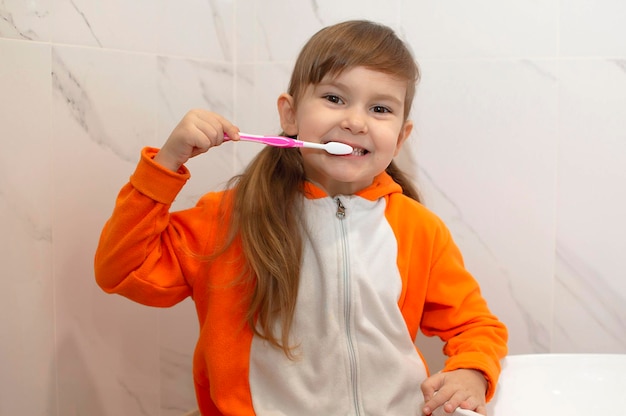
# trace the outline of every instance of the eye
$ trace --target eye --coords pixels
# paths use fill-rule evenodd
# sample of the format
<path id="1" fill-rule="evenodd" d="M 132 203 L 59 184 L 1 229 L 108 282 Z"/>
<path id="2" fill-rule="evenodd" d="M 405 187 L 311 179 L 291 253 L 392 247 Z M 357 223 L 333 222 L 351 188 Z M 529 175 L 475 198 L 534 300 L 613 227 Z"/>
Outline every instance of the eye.
<path id="1" fill-rule="evenodd" d="M 377 105 L 372 107 L 372 111 L 376 113 L 392 113 L 392 110 L 389 108 L 381 105 Z"/>
<path id="2" fill-rule="evenodd" d="M 343 100 L 338 96 L 333 94 L 327 94 L 323 96 L 323 98 L 330 102 L 337 104 L 343 104 Z"/>

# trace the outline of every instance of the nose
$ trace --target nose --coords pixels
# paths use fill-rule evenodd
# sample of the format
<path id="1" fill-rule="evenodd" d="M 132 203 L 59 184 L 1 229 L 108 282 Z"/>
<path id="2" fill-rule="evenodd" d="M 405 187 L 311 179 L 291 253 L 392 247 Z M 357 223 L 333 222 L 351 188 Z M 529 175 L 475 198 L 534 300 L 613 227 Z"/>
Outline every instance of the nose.
<path id="1" fill-rule="evenodd" d="M 367 123 L 367 116 L 361 109 L 355 108 L 346 108 L 344 116 L 341 125 L 342 128 L 349 131 L 353 134 L 363 134 L 367 133 L 368 128 Z"/>

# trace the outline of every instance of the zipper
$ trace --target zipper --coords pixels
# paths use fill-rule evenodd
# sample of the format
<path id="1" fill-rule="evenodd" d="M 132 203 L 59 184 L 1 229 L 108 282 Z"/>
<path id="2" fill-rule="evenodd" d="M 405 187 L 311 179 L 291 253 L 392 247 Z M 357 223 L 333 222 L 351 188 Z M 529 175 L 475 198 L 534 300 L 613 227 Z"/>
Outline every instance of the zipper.
<path id="1" fill-rule="evenodd" d="M 336 214 L 337 218 L 341 219 L 341 220 L 345 218 L 346 212 L 345 206 L 342 203 L 340 199 L 341 198 L 336 198 L 337 208 Z M 343 224 L 341 224 L 342 228 L 342 237 L 343 235 Z"/>
<path id="2" fill-rule="evenodd" d="M 337 209 L 335 214 L 339 221 L 341 233 L 341 244 L 343 257 L 342 278 L 344 285 L 344 310 L 343 310 L 345 325 L 345 332 L 348 352 L 350 376 L 352 391 L 352 398 L 354 409 L 356 415 L 361 415 L 359 393 L 357 383 L 358 379 L 356 353 L 352 335 L 351 322 L 351 316 L 352 312 L 351 303 L 351 282 L 350 275 L 348 242 L 346 226 L 344 222 L 346 215 L 346 209 L 339 198 L 336 198 Z"/>

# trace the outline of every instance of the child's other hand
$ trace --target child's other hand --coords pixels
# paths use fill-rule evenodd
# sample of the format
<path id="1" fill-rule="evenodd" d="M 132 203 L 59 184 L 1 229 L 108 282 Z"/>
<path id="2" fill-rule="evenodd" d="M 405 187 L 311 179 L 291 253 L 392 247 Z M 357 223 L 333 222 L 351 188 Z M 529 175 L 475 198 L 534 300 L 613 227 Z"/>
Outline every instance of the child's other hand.
<path id="1" fill-rule="evenodd" d="M 425 404 L 422 411 L 426 415 L 431 415 L 434 410 L 440 406 L 443 406 L 443 410 L 448 413 L 453 413 L 457 407 L 474 411 L 486 416 L 486 405 L 485 394 L 487 387 L 487 381 L 482 373 L 478 371 L 469 369 L 459 369 L 454 371 L 442 372 L 433 375 L 424 381 L 421 386 L 424 397 Z"/>
<path id="2" fill-rule="evenodd" d="M 223 141 L 225 132 L 232 140 L 239 140 L 239 129 L 220 115 L 204 110 L 190 110 L 182 119 L 172 132 L 166 142 L 154 158 L 156 162 L 173 171 L 177 171 L 189 159 L 207 151 L 212 147 L 220 145 Z"/>

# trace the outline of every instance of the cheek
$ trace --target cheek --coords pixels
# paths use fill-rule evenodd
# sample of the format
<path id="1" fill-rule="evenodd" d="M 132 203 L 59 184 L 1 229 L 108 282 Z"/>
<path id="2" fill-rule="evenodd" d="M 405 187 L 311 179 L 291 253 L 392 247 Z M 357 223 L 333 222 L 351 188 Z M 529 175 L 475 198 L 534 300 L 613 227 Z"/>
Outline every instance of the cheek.
<path id="1" fill-rule="evenodd" d="M 399 134 L 394 131 L 389 131 L 386 136 L 385 140 L 380 142 L 380 149 L 390 153 L 396 154 L 398 150 L 398 140 Z"/>
<path id="2" fill-rule="evenodd" d="M 317 150 L 306 148 L 299 148 L 298 151 L 300 152 L 302 156 L 303 163 L 306 167 L 312 163 L 316 163 L 317 159 L 319 159 L 319 154 Z"/>
<path id="3" fill-rule="evenodd" d="M 394 126 L 389 128 L 386 134 L 387 140 L 386 146 L 390 149 L 395 153 L 399 150 L 400 138 L 403 133 L 403 125 L 399 126 Z"/>

